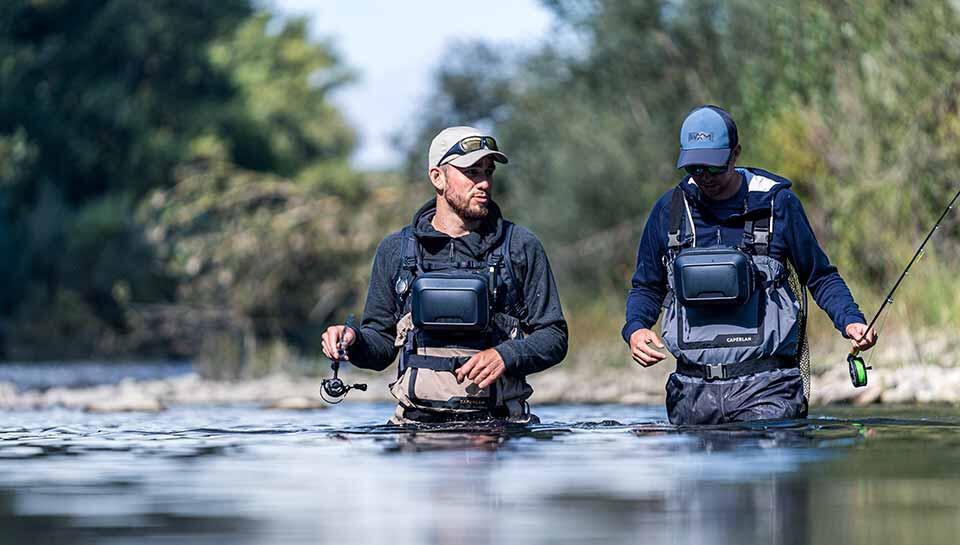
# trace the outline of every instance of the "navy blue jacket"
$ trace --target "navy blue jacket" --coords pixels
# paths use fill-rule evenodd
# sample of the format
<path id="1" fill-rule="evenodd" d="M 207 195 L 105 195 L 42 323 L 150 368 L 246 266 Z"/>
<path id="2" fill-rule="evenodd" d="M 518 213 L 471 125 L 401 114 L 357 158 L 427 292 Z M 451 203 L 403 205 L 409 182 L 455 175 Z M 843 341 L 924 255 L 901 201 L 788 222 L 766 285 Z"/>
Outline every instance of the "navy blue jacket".
<path id="1" fill-rule="evenodd" d="M 724 201 L 711 201 L 705 198 L 691 178 L 685 178 L 679 186 L 685 191 L 696 230 L 696 246 L 701 247 L 720 245 L 737 246 L 741 244 L 743 233 L 742 221 L 737 227 L 737 216 L 763 208 L 773 210 L 774 221 L 769 250 L 769 255 L 783 262 L 790 262 L 818 305 L 828 314 L 836 328 L 843 334 L 846 326 L 852 323 L 865 323 L 865 319 L 845 283 L 818 243 L 798 198 L 789 188 L 792 184 L 789 180 L 761 169 L 751 168 L 737 168 L 744 180 L 737 195 Z M 652 328 L 658 319 L 668 289 L 664 259 L 666 255 L 671 189 L 656 202 L 647 220 L 638 250 L 636 269 L 626 303 L 626 322 L 621 335 L 629 343 L 630 336 L 640 328 Z"/>

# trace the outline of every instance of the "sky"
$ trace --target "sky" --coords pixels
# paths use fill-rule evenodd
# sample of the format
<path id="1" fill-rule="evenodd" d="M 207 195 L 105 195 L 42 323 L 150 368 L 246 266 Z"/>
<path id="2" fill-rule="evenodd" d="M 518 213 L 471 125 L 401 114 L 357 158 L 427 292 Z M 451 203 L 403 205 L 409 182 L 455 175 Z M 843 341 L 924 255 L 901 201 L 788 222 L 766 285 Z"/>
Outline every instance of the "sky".
<path id="1" fill-rule="evenodd" d="M 302 15 L 309 19 L 311 38 L 332 42 L 344 62 L 356 75 L 356 82 L 337 91 L 333 99 L 358 133 L 358 149 L 351 161 L 357 168 L 373 170 L 386 169 L 399 166 L 402 156 L 391 144 L 391 136 L 410 127 L 416 112 L 431 94 L 432 78 L 443 55 L 448 54 L 448 46 L 457 42 L 481 39 L 508 47 L 532 48 L 548 38 L 553 15 L 535 0 L 492 0 L 462 3 L 433 0 L 388 1 L 384 0 L 272 0 L 273 11 L 283 15 Z M 450 16 L 457 11 L 470 12 L 469 16 Z"/>

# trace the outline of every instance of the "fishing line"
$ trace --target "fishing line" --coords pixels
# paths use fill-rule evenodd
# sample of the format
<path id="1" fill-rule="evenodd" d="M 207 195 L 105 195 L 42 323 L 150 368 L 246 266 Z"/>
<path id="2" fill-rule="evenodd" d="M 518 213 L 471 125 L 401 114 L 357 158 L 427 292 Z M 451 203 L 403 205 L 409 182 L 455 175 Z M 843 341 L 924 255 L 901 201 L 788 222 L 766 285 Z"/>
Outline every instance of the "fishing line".
<path id="1" fill-rule="evenodd" d="M 935 224 L 927 234 L 910 261 L 888 294 L 868 325 L 865 335 L 868 335 L 885 308 L 893 302 L 893 295 L 909 273 L 910 268 L 924 254 L 924 247 L 938 229 L 942 221 L 954 206 L 960 195 L 959 189 Z M 853 386 L 858 388 L 868 385 L 867 371 L 872 369 L 860 356 L 860 349 L 853 348 L 847 357 L 848 368 Z"/>

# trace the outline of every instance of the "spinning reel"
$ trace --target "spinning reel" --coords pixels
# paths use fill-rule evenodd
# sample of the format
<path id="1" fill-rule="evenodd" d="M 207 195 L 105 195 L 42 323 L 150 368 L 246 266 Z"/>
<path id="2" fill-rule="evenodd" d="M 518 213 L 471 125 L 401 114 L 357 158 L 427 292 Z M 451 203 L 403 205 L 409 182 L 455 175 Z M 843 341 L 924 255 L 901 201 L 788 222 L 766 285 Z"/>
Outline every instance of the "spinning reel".
<path id="1" fill-rule="evenodd" d="M 360 383 L 349 385 L 343 382 L 338 376 L 340 364 L 340 360 L 345 358 L 345 348 L 341 339 L 338 348 L 337 358 L 332 359 L 331 368 L 334 375 L 330 378 L 321 379 L 321 384 L 320 397 L 326 402 L 330 404 L 338 404 L 343 401 L 348 392 L 352 389 L 363 391 L 367 391 L 367 385 Z M 350 314 L 345 325 L 349 328 L 353 329 L 354 316 Z"/>

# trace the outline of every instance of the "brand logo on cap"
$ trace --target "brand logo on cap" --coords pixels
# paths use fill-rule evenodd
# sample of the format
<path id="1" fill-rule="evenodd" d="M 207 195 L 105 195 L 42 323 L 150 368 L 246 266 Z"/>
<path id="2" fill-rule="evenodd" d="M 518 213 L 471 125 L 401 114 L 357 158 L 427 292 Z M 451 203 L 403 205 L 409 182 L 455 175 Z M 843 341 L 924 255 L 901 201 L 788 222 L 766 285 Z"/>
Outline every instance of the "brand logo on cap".
<path id="1" fill-rule="evenodd" d="M 692 132 L 688 133 L 688 141 L 697 141 L 702 142 L 709 141 L 713 142 L 713 133 L 705 132 L 702 131 L 698 132 Z"/>

